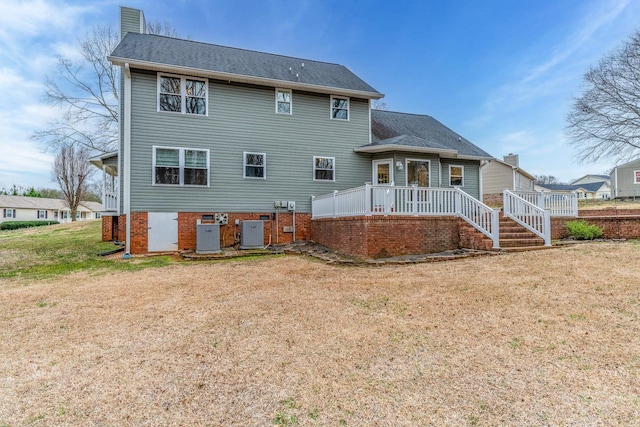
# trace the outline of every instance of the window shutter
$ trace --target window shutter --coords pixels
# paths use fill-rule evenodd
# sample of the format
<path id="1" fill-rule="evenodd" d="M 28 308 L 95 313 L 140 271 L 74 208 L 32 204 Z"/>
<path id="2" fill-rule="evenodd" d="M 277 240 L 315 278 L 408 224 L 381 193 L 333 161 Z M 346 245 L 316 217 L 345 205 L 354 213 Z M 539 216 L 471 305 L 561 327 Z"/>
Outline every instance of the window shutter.
<path id="1" fill-rule="evenodd" d="M 3 209 L 3 218 L 6 218 L 6 209 Z"/>
<path id="2" fill-rule="evenodd" d="M 14 220 L 16 217 L 16 209 L 13 209 L 12 212 L 13 215 L 12 216 Z"/>
<path id="3" fill-rule="evenodd" d="M 49 218 L 48 217 L 48 211 L 45 211 L 45 219 Z"/>

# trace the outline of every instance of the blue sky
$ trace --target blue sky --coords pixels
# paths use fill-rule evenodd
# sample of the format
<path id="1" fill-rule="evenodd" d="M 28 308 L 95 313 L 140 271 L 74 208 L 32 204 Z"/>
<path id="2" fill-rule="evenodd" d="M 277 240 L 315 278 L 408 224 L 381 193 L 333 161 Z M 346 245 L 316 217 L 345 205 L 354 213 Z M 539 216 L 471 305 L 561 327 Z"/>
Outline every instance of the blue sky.
<path id="1" fill-rule="evenodd" d="M 519 154 L 521 167 L 533 174 L 553 175 L 565 181 L 590 173 L 604 173 L 612 163 L 577 164 L 563 131 L 572 96 L 579 94 L 583 73 L 640 27 L 640 2 L 628 0 L 510 0 L 442 1 L 314 0 L 284 1 L 276 0 L 126 1 L 2 0 L 0 19 L 0 92 L 5 96 L 0 108 L 0 189 L 15 185 L 55 188 L 50 175 L 52 155 L 28 137 L 61 113 L 43 103 L 44 77 L 54 73 L 57 55 L 77 59 L 79 43 L 94 25 L 112 24 L 117 29 L 120 4 L 144 10 L 147 21 L 170 22 L 182 37 L 212 43 L 343 64 L 382 93 L 389 110 L 431 115 L 497 158 L 512 152 Z"/>

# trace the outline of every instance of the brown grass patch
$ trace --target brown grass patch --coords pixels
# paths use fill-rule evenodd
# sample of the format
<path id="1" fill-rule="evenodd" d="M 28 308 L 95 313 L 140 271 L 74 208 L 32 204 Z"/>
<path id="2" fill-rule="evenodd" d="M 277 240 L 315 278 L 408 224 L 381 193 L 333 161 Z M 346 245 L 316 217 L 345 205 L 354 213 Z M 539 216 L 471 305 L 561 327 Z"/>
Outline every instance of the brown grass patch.
<path id="1" fill-rule="evenodd" d="M 552 250 L 468 259 L 445 263 L 379 267 L 335 267 L 298 257 L 215 263 L 190 263 L 102 277 L 80 274 L 28 285 L 9 280 L 0 283 L 0 425 L 368 425 L 414 426 L 419 425 L 581 425 L 627 426 L 640 424 L 640 245 L 629 243 L 592 243 Z"/>

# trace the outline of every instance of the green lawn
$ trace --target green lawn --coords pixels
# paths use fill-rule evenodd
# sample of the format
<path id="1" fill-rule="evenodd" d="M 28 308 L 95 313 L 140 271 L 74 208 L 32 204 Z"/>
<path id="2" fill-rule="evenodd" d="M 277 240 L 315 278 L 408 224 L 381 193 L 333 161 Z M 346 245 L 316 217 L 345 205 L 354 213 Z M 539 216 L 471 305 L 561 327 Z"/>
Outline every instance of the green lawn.
<path id="1" fill-rule="evenodd" d="M 132 271 L 147 267 L 163 266 L 173 261 L 167 256 L 125 260 L 119 258 L 108 258 L 97 256 L 98 253 L 105 252 L 116 248 L 112 242 L 101 242 L 101 221 L 84 221 L 73 223 L 9 231 L 0 231 L 0 278 L 18 277 L 26 279 L 44 278 L 62 275 L 81 270 L 121 270 Z"/>

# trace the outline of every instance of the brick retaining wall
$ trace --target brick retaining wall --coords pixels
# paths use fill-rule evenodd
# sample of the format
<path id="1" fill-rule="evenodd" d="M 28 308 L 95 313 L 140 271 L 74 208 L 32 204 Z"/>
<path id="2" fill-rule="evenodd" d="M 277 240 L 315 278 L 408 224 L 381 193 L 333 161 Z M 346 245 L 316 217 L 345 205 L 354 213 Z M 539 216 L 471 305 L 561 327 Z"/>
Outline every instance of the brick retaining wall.
<path id="1" fill-rule="evenodd" d="M 603 229 L 603 238 L 612 239 L 635 239 L 640 238 L 640 209 L 624 210 L 606 209 L 608 210 L 580 210 L 578 218 Z M 552 239 L 560 239 L 568 237 L 566 227 L 566 223 L 577 219 L 575 218 L 566 218 L 552 218 Z"/>
<path id="2" fill-rule="evenodd" d="M 311 221 L 311 240 L 351 256 L 376 259 L 403 255 L 437 253 L 465 247 L 473 249 L 490 249 L 493 243 L 472 227 L 467 227 L 465 222 L 455 217 L 370 216 L 317 219 Z"/>

